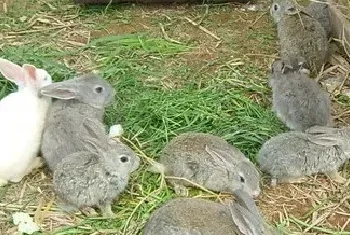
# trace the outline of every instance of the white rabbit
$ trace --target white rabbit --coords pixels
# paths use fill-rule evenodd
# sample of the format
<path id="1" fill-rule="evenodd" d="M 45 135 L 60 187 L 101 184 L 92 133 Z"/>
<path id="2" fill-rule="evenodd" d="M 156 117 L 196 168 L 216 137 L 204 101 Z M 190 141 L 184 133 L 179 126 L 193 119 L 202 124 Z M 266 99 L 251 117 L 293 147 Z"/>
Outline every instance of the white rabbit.
<path id="1" fill-rule="evenodd" d="M 46 70 L 38 69 L 32 65 L 25 64 L 21 67 L 8 60 L 0 58 L 0 71 L 6 79 L 15 83 L 19 89 L 17 92 L 12 93 L 0 100 L 0 182 L 0 186 L 4 186 L 9 182 L 17 182 L 21 181 L 23 177 L 42 164 L 42 161 L 37 157 L 40 147 L 44 122 L 46 116 L 47 110 L 51 103 L 51 98 L 47 97 L 40 97 L 38 91 L 42 87 L 52 83 L 51 77 Z"/>

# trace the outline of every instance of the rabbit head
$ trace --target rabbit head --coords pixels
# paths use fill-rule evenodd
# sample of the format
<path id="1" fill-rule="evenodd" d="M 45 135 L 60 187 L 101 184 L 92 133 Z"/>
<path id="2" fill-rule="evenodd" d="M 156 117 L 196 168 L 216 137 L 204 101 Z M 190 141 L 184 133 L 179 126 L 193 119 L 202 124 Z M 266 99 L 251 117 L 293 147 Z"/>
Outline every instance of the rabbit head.
<path id="1" fill-rule="evenodd" d="M 310 74 L 310 70 L 302 66 L 304 65 L 295 63 L 298 61 L 288 61 L 288 63 L 282 60 L 276 60 L 272 63 L 271 68 L 271 80 L 278 80 L 284 77 L 291 76 L 295 76 L 295 74 L 299 74 L 298 75 L 303 77 L 308 78 Z M 292 77 L 288 77 L 289 79 L 293 79 Z"/>
<path id="2" fill-rule="evenodd" d="M 220 188 L 226 188 L 227 192 L 232 192 L 239 189 L 243 190 L 247 193 L 253 197 L 257 197 L 260 193 L 260 175 L 253 163 L 252 163 L 247 159 L 243 161 L 236 163 L 231 163 L 225 160 L 232 158 L 229 156 L 225 157 L 228 153 L 219 149 L 215 149 L 206 147 L 206 151 L 213 157 L 214 161 L 214 166 L 216 165 L 219 171 L 215 171 L 209 178 L 216 182 L 216 184 L 221 184 Z M 220 179 L 220 181 L 217 180 Z"/>
<path id="3" fill-rule="evenodd" d="M 277 23 L 286 15 L 292 15 L 297 13 L 297 10 L 295 4 L 292 3 L 294 2 L 287 0 L 274 0 L 270 8 L 270 13 L 275 23 Z"/>
<path id="4" fill-rule="evenodd" d="M 23 88 L 29 89 L 36 93 L 39 89 L 52 83 L 52 79 L 49 73 L 45 70 L 36 68 L 34 65 L 25 64 L 21 67 L 8 60 L 0 58 L 0 71 L 3 76 L 8 80 L 16 84 L 20 90 L 25 89 Z"/>
<path id="5" fill-rule="evenodd" d="M 135 171 L 139 166 L 140 164 L 140 159 L 132 149 L 128 146 L 117 139 L 114 139 L 109 142 L 110 148 L 110 152 L 109 150 L 108 155 L 106 158 L 106 162 L 107 166 L 106 167 L 110 169 L 108 170 L 113 170 L 113 162 L 119 161 L 119 162 L 123 163 L 123 169 L 127 169 L 131 172 Z M 113 143 L 110 142 L 113 141 Z"/>
<path id="6" fill-rule="evenodd" d="M 107 142 L 103 141 L 103 142 L 93 138 L 85 138 L 84 140 L 86 148 L 91 152 L 101 157 L 101 162 L 103 162 L 104 167 L 108 173 L 109 172 L 111 176 L 128 175 L 132 172 L 138 168 L 140 159 L 139 158 L 134 151 L 132 151 L 129 147 L 118 140 L 116 140 L 112 143 L 111 141 Z"/>
<path id="7" fill-rule="evenodd" d="M 97 75 L 92 73 L 84 74 L 74 79 L 64 81 L 60 82 L 54 83 L 41 89 L 40 90 L 41 95 L 50 97 L 62 100 L 76 100 L 82 103 L 88 104 L 95 108 L 99 109 L 105 107 L 112 102 L 115 96 L 115 92 L 112 86 L 106 81 L 102 79 Z"/>

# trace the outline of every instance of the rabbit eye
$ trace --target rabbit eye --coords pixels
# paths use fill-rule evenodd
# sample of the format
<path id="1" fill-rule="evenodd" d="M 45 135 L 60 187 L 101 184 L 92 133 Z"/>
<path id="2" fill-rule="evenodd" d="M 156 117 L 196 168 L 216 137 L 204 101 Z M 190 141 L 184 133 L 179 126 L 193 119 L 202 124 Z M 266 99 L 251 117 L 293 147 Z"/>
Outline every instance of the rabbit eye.
<path id="1" fill-rule="evenodd" d="M 240 179 L 241 183 L 245 183 L 245 178 L 242 176 L 240 176 Z"/>
<path id="2" fill-rule="evenodd" d="M 128 157 L 123 156 L 123 157 L 120 158 L 120 161 L 123 163 L 129 162 L 129 161 Z"/>
<path id="3" fill-rule="evenodd" d="M 274 11 L 277 11 L 278 9 L 277 3 L 276 5 L 275 3 L 273 7 Z"/>
<path id="4" fill-rule="evenodd" d="M 99 94 L 103 92 L 103 87 L 101 86 L 99 86 L 95 88 L 95 92 Z"/>

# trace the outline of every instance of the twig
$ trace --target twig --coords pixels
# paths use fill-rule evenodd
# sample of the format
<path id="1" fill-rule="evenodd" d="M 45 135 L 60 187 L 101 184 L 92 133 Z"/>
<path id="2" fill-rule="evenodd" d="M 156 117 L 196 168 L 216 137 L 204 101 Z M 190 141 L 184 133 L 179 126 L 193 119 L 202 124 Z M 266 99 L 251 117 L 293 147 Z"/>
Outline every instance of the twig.
<path id="1" fill-rule="evenodd" d="M 346 75 L 342 82 L 338 88 L 339 95 L 340 93 L 341 95 L 341 92 L 346 81 L 347 80 L 348 80 L 350 74 L 350 70 Z"/>
<path id="2" fill-rule="evenodd" d="M 196 23 L 192 20 L 187 17 L 185 17 L 186 20 L 194 26 L 198 27 L 199 29 L 208 34 L 215 39 L 219 41 L 222 41 L 220 40 L 222 39 L 215 35 L 215 34 L 204 27 Z"/>
<path id="3" fill-rule="evenodd" d="M 262 12 L 264 13 L 260 14 L 250 26 L 251 27 L 252 27 L 266 14 L 268 13 L 266 12 Z"/>
<path id="4" fill-rule="evenodd" d="M 159 25 L 163 34 L 164 39 L 171 42 L 178 44 L 182 44 L 182 43 L 176 40 L 169 37 L 166 32 L 163 25 L 160 23 L 159 24 Z"/>
<path id="5" fill-rule="evenodd" d="M 203 15 L 200 19 L 198 23 L 196 24 L 200 25 L 208 14 L 209 12 L 209 8 L 208 4 L 205 4 L 206 9 L 204 14 Z"/>
<path id="6" fill-rule="evenodd" d="M 30 33 L 40 32 L 49 31 L 57 29 L 67 28 L 70 27 L 76 26 L 79 24 L 73 24 L 69 25 L 64 25 L 48 28 L 38 29 L 32 30 L 28 30 L 13 32 L 8 32 L 8 35 L 14 35 Z"/>

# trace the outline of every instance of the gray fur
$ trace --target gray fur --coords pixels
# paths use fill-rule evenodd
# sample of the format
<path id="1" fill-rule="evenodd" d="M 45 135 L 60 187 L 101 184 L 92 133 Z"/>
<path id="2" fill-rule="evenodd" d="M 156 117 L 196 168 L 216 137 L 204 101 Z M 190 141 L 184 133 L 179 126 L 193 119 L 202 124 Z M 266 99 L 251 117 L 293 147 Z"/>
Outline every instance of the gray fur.
<path id="1" fill-rule="evenodd" d="M 319 71 L 328 60 L 329 56 L 329 44 L 327 34 L 324 28 L 318 20 L 314 18 L 304 10 L 301 10 L 290 1 L 288 0 L 274 0 L 271 7 L 270 12 L 277 26 L 277 31 L 281 49 L 281 56 L 284 61 L 294 67 L 295 66 L 301 64 L 313 71 Z"/>
<path id="2" fill-rule="evenodd" d="M 324 173 L 332 175 L 339 180 L 341 178 L 337 173 L 338 169 L 349 159 L 350 149 L 350 128 L 332 128 L 315 126 L 305 131 L 305 133 L 297 131 L 292 131 L 278 135 L 265 142 L 259 152 L 257 159 L 262 171 L 268 172 L 275 182 L 292 182 L 303 177 L 312 175 L 318 173 Z"/>
<path id="3" fill-rule="evenodd" d="M 144 235 L 204 235 L 215 235 L 219 234 L 232 235 L 261 235 L 263 234 L 268 235 L 277 234 L 277 232 L 264 222 L 260 214 L 254 214 L 258 209 L 251 197 L 240 189 L 240 194 L 236 195 L 237 202 L 226 205 L 203 199 L 195 198 L 180 198 L 171 200 L 161 207 L 153 212 L 149 220 L 144 227 Z M 252 206 L 246 209 L 246 205 Z M 244 198 L 239 198 L 241 194 Z"/>
<path id="4" fill-rule="evenodd" d="M 327 37 L 329 38 L 331 34 L 330 18 L 329 13 L 329 6 L 327 2 L 325 0 L 321 2 L 321 0 L 316 1 L 311 1 L 311 3 L 307 6 L 306 11 L 321 23 L 321 24 L 324 28 L 326 32 Z"/>
<path id="5" fill-rule="evenodd" d="M 304 69 L 290 69 L 280 60 L 276 60 L 272 65 L 272 74 L 269 82 L 272 89 L 273 97 L 273 109 L 279 119 L 289 128 L 293 130 L 298 130 L 302 131 L 314 125 L 325 126 L 331 124 L 331 106 L 329 94 L 320 87 L 316 81 L 309 78 L 309 73 Z"/>
<path id="6" fill-rule="evenodd" d="M 201 185 L 210 190 L 221 192 L 232 192 L 237 189 L 243 188 L 251 195 L 257 196 L 260 192 L 259 180 L 260 176 L 255 166 L 237 149 L 221 138 L 210 134 L 198 133 L 186 133 L 178 136 L 173 139 L 166 145 L 161 154 L 159 162 L 165 167 L 165 175 L 169 176 L 185 178 L 196 183 Z M 184 181 L 169 179 L 170 183 L 187 186 L 191 185 Z"/>
<path id="7" fill-rule="evenodd" d="M 105 128 L 102 122 L 105 108 L 114 98 L 115 92 L 109 83 L 94 74 L 85 74 L 77 78 L 60 82 L 54 83 L 41 89 L 41 94 L 45 96 L 56 98 L 48 112 L 48 115 L 44 129 L 42 145 L 41 149 L 43 156 L 52 171 L 55 167 L 63 158 L 72 153 L 86 150 L 81 141 L 82 137 L 90 136 L 97 138 L 105 138 L 106 134 Z M 102 87 L 103 91 L 100 93 L 95 93 L 95 88 Z"/>
<path id="8" fill-rule="evenodd" d="M 139 157 L 126 145 L 119 141 L 115 141 L 103 142 L 99 139 L 87 139 L 85 144 L 88 151 L 77 152 L 70 155 L 57 164 L 53 176 L 53 187 L 55 192 L 64 203 L 66 208 L 76 208 L 82 210 L 87 207 L 98 207 L 102 212 L 103 216 L 108 217 L 114 216 L 111 207 L 112 201 L 117 198 L 119 194 L 123 191 L 128 184 L 130 174 L 139 167 Z"/>

